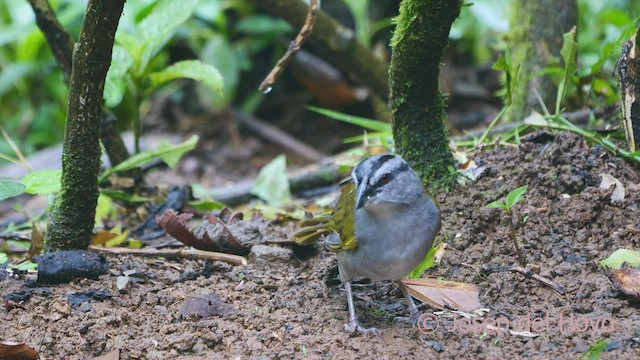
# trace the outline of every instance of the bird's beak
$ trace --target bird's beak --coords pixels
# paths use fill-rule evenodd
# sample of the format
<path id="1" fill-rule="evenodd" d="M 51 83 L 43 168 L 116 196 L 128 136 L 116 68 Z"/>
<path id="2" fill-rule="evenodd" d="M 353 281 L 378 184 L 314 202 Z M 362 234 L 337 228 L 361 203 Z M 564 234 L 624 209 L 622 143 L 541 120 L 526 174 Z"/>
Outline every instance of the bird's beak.
<path id="1" fill-rule="evenodd" d="M 365 191 L 367 187 L 368 179 L 368 177 L 364 178 L 362 181 L 359 185 L 357 189 L 356 198 L 356 209 L 358 209 L 364 206 L 364 205 L 367 200 L 366 196 Z"/>

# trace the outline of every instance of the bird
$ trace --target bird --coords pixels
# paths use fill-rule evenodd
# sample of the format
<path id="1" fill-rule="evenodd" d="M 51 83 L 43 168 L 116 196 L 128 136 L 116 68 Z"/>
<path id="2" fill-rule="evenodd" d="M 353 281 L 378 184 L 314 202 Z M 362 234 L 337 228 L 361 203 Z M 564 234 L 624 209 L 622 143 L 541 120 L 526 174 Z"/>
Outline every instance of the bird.
<path id="1" fill-rule="evenodd" d="M 400 155 L 379 154 L 364 159 L 352 170 L 350 182 L 342 187 L 340 196 L 331 214 L 315 217 L 308 216 L 299 223 L 304 228 L 292 236 L 297 244 L 308 245 L 323 237 L 326 248 L 337 253 L 338 271 L 346 292 L 349 315 L 349 321 L 344 328 L 347 333 L 357 332 L 364 335 L 381 335 L 376 327 L 366 328 L 361 326 L 355 313 L 352 291 L 352 281 L 357 278 L 367 278 L 375 281 L 394 280 L 408 302 L 410 317 L 397 317 L 394 321 L 416 324 L 421 314 L 401 280 L 423 260 L 431 247 L 441 225 L 441 216 L 437 205 L 424 187 L 420 177 Z"/>

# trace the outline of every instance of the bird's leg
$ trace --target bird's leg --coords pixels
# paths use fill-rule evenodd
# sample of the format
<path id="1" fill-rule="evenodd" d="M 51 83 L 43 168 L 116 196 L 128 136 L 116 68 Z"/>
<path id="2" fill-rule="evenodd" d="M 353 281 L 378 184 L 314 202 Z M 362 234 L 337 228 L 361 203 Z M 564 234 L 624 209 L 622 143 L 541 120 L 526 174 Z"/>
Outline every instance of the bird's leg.
<path id="1" fill-rule="evenodd" d="M 353 301 L 352 291 L 351 286 L 351 281 L 347 281 L 349 282 L 345 282 L 345 289 L 347 294 L 347 298 L 349 313 L 349 323 L 345 325 L 345 331 L 349 333 L 353 333 L 356 331 L 363 335 L 372 335 L 379 336 L 381 335 L 378 329 L 373 327 L 369 328 L 365 328 L 360 325 L 356 317 L 355 312 Z"/>
<path id="2" fill-rule="evenodd" d="M 410 313 L 409 317 L 398 317 L 394 318 L 394 322 L 404 323 L 408 323 L 413 325 L 417 325 L 418 321 L 419 321 L 420 313 L 413 299 L 404 285 L 401 280 L 397 280 L 396 282 L 403 294 L 407 301 L 409 308 L 409 313 Z"/>

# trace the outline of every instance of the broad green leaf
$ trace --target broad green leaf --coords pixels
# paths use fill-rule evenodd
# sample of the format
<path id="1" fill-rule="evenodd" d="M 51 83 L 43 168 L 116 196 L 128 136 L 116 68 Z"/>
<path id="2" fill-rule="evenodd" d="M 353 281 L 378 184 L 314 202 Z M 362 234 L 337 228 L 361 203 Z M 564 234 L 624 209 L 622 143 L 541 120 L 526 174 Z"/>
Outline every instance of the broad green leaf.
<path id="1" fill-rule="evenodd" d="M 1 252 L 0 253 L 0 265 L 2 265 L 9 260 L 8 259 L 8 258 L 6 254 Z"/>
<path id="2" fill-rule="evenodd" d="M 563 35 L 563 44 L 560 52 L 565 64 L 564 73 L 563 77 L 560 82 L 558 89 L 556 101 L 556 114 L 560 114 L 560 108 L 566 92 L 568 79 L 576 71 L 576 54 L 578 49 L 578 45 L 575 41 L 576 35 L 576 29 L 575 26 L 571 30 Z"/>
<path id="3" fill-rule="evenodd" d="M 121 102 L 126 90 L 126 80 L 125 75 L 133 63 L 131 55 L 122 46 L 116 45 L 113 47 L 112 61 L 106 77 L 103 97 L 105 100 L 105 104 L 109 107 L 115 107 Z"/>
<path id="4" fill-rule="evenodd" d="M 599 262 L 602 267 L 607 267 L 615 269 L 620 269 L 625 262 L 629 267 L 640 268 L 640 251 L 631 250 L 627 249 L 618 249 L 612 253 L 609 257 Z"/>
<path id="5" fill-rule="evenodd" d="M 39 171 L 32 172 L 23 177 L 22 184 L 26 187 L 24 191 L 30 194 L 47 195 L 53 194 L 59 192 L 61 187 L 61 171 L 57 170 L 41 170 Z"/>
<path id="6" fill-rule="evenodd" d="M 286 159 L 285 155 L 280 155 L 262 168 L 256 178 L 255 183 L 251 191 L 251 193 L 259 197 L 272 206 L 279 206 L 283 205 L 291 200 L 290 187 L 286 169 Z"/>
<path id="7" fill-rule="evenodd" d="M 192 208 L 199 211 L 207 211 L 218 210 L 224 208 L 225 206 L 224 204 L 216 201 L 203 199 L 201 199 L 197 200 L 189 201 L 187 204 Z"/>
<path id="8" fill-rule="evenodd" d="M 13 197 L 17 196 L 25 192 L 26 187 L 23 183 L 8 181 L 0 181 L 0 201 Z"/>
<path id="9" fill-rule="evenodd" d="M 111 174 L 136 168 L 141 166 L 151 161 L 157 157 L 161 158 L 171 153 L 178 153 L 183 154 L 188 151 L 193 149 L 196 145 L 198 140 L 198 136 L 194 135 L 189 138 L 189 139 L 182 143 L 169 148 L 158 149 L 155 151 L 144 151 L 137 154 L 124 161 L 116 166 L 106 170 L 99 178 L 100 182 L 105 180 Z"/>
<path id="10" fill-rule="evenodd" d="M 532 110 L 532 114 L 524 119 L 524 123 L 528 125 L 536 126 L 540 126 L 544 127 L 549 125 L 549 122 L 539 113 L 534 110 Z"/>
<path id="11" fill-rule="evenodd" d="M 33 262 L 29 261 L 22 263 L 16 267 L 17 269 L 22 271 L 33 270 L 37 269 L 37 264 Z"/>
<path id="12" fill-rule="evenodd" d="M 405 277 L 409 279 L 417 279 L 421 278 L 424 272 L 435 265 L 435 255 L 437 251 L 442 247 L 442 243 L 437 246 L 432 246 L 431 248 L 421 263 Z"/>
<path id="13" fill-rule="evenodd" d="M 186 60 L 177 62 L 163 70 L 163 71 L 150 74 L 151 84 L 155 87 L 165 82 L 179 78 L 187 78 L 202 82 L 213 90 L 219 93 L 222 91 L 223 80 L 221 75 L 215 67 L 204 63 L 198 60 Z"/>
<path id="14" fill-rule="evenodd" d="M 529 187 L 525 185 L 515 189 L 510 192 L 507 196 L 505 200 L 505 205 L 506 205 L 508 209 L 510 209 L 521 200 L 528 188 Z"/>
<path id="15" fill-rule="evenodd" d="M 178 1 L 172 0 L 160 0 L 148 16 L 147 16 L 138 24 L 137 29 L 138 37 L 142 43 L 139 67 L 137 75 L 142 75 L 151 60 L 170 39 L 179 26 L 187 20 L 192 14 L 200 0 L 182 0 Z"/>
<path id="16" fill-rule="evenodd" d="M 503 203 L 499 201 L 495 201 L 485 206 L 488 208 L 499 208 L 504 210 L 508 210 L 508 207 Z"/>
<path id="17" fill-rule="evenodd" d="M 333 119 L 356 125 L 367 129 L 379 132 L 391 132 L 391 124 L 381 121 L 359 117 L 346 114 L 326 109 L 310 106 L 306 107 L 312 111 L 328 117 Z"/>
<path id="18" fill-rule="evenodd" d="M 199 57 L 201 61 L 214 67 L 219 71 L 223 79 L 222 93 L 213 90 L 201 83 L 196 84 L 196 89 L 198 97 L 201 103 L 211 111 L 218 111 L 215 109 L 226 108 L 232 101 L 236 93 L 240 77 L 241 68 L 240 53 L 246 50 L 239 50 L 230 44 L 228 39 L 225 36 L 214 34 L 207 40 L 199 54 Z M 257 91 L 256 94 L 263 95 Z"/>
<path id="19" fill-rule="evenodd" d="M 285 20 L 264 15 L 255 15 L 241 18 L 235 25 L 235 31 L 242 32 L 251 35 L 256 35 L 261 36 L 282 34 L 291 31 L 291 27 Z"/>
<path id="20" fill-rule="evenodd" d="M 579 359 L 582 360 L 599 360 L 602 353 L 605 349 L 608 344 L 609 343 L 605 340 L 600 340 L 590 347 Z"/>

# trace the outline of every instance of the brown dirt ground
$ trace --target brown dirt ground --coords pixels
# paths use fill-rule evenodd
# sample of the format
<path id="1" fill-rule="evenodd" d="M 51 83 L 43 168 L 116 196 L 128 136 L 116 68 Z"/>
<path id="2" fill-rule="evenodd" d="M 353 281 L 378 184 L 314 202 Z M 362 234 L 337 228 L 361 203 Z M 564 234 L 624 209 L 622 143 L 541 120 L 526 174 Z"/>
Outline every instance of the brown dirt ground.
<path id="1" fill-rule="evenodd" d="M 40 293 L 21 303 L 5 303 L 0 309 L 0 339 L 27 343 L 47 359 L 88 359 L 119 349 L 121 359 L 298 358 L 491 358 L 576 359 L 598 340 L 606 339 L 611 345 L 602 358 L 640 359 L 640 305 L 618 295 L 597 263 L 618 248 L 640 248 L 638 169 L 587 144 L 574 135 L 562 134 L 547 142 L 524 142 L 521 146 L 476 152 L 472 158 L 487 169 L 484 176 L 449 193 L 436 195 L 443 213 L 441 239 L 449 245 L 440 265 L 428 271 L 426 276 L 476 284 L 480 290 L 480 301 L 490 310 L 486 318 L 506 317 L 514 321 L 524 316 L 543 317 L 548 325 L 533 337 L 497 333 L 477 328 L 451 329 L 452 321 L 439 314 L 440 328 L 432 334 L 424 334 L 415 328 L 392 324 L 391 319 L 406 312 L 401 293 L 393 284 L 364 282 L 356 286 L 356 310 L 364 326 L 377 326 L 383 334 L 380 338 L 348 337 L 342 330 L 348 316 L 344 294 L 336 278 L 335 257 L 320 248 L 312 257 L 296 250 L 294 258 L 252 263 L 242 268 L 218 262 L 154 260 L 123 256 L 110 257 L 111 273 L 96 280 L 79 280 L 65 285 L 49 286 L 53 294 Z M 517 265 L 512 243 L 508 235 L 508 219 L 498 210 L 484 207 L 522 184 L 530 188 L 515 210 L 518 236 L 531 268 L 569 290 L 562 297 L 541 283 L 510 272 L 481 273 L 480 265 Z M 205 319 L 179 317 L 185 298 L 213 293 L 235 310 Z M 599 173 L 610 173 L 625 185 L 628 196 L 621 205 L 610 203 L 611 190 L 599 190 Z M 73 309 L 64 295 L 72 292 L 103 289 L 115 296 L 105 300 L 93 300 Z M 115 288 L 116 276 L 126 269 L 137 269 L 130 291 L 120 294 Z M 11 279 L 0 282 L 1 295 L 25 289 L 25 281 Z M 610 319 L 612 326 L 598 327 L 601 319 Z M 431 315 L 435 310 L 423 305 L 422 312 Z"/>

